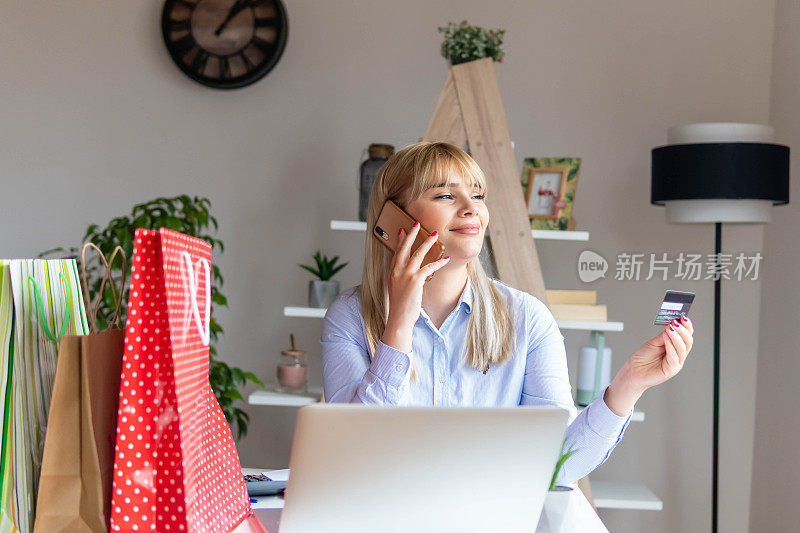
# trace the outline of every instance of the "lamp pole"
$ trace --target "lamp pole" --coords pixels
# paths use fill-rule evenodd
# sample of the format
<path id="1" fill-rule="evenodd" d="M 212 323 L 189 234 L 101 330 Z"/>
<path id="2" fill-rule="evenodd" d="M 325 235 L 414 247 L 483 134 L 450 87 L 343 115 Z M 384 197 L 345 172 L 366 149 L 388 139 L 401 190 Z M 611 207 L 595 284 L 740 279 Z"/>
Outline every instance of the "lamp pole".
<path id="1" fill-rule="evenodd" d="M 720 394 L 720 346 L 721 298 L 720 255 L 721 251 L 721 234 L 722 222 L 715 222 L 715 280 L 714 303 L 714 394 L 713 417 L 713 451 L 712 480 L 712 532 L 717 533 L 718 529 L 718 478 L 719 456 L 719 416 Z"/>

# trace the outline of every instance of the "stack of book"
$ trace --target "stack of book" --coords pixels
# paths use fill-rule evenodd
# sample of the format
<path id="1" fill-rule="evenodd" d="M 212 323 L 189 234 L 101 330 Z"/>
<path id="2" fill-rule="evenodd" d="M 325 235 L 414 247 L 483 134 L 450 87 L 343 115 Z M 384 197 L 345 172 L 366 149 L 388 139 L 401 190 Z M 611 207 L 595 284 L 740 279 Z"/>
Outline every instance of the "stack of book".
<path id="1" fill-rule="evenodd" d="M 546 294 L 548 303 L 548 307 L 556 320 L 587 321 L 607 322 L 607 310 L 606 305 L 598 305 L 596 302 L 596 291 L 586 290 L 546 290 Z"/>

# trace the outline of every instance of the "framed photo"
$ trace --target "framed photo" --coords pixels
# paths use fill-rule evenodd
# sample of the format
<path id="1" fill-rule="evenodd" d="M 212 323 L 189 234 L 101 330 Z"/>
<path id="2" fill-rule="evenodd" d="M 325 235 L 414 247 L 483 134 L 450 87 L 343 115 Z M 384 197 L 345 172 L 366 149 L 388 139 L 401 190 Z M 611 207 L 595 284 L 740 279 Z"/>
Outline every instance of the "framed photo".
<path id="1" fill-rule="evenodd" d="M 521 181 L 528 214 L 532 229 L 539 229 L 562 230 L 574 229 L 573 207 L 581 160 L 580 158 L 536 158 L 532 157 L 524 159 Z"/>

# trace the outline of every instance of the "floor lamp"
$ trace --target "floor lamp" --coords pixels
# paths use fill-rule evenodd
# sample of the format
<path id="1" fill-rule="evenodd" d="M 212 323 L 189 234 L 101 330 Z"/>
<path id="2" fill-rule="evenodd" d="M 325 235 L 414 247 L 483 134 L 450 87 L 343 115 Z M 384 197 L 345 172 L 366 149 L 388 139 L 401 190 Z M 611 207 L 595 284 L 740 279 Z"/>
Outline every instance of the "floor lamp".
<path id="1" fill-rule="evenodd" d="M 666 206 L 666 223 L 715 223 L 716 273 L 720 269 L 721 233 L 722 223 L 744 223 L 759 224 L 770 223 L 772 219 L 771 206 L 787 204 L 789 200 L 789 147 L 773 143 L 774 129 L 766 125 L 731 123 L 702 123 L 675 127 L 668 129 L 668 145 L 652 149 L 651 190 L 651 203 Z M 720 335 L 721 281 L 716 275 L 714 305 L 714 375 L 712 505 L 712 532 L 717 533 L 718 524 L 719 417 Z"/>

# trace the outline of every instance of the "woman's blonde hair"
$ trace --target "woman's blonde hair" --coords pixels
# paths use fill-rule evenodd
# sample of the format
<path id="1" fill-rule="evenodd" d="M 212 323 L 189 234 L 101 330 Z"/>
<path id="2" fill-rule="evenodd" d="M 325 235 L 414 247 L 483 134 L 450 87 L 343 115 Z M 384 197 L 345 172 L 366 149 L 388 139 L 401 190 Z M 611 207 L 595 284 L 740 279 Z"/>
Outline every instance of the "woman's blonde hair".
<path id="1" fill-rule="evenodd" d="M 452 175 L 460 175 L 486 192 L 486 181 L 482 170 L 468 154 L 452 144 L 441 142 L 420 142 L 402 149 L 390 157 L 381 169 L 371 191 L 367 212 L 367 228 L 374 228 L 385 200 L 392 200 L 402 207 L 418 198 L 429 188 L 449 183 Z M 513 321 L 507 303 L 488 277 L 479 260 L 475 258 L 467 264 L 468 278 L 473 294 L 465 348 L 466 364 L 481 371 L 512 358 L 514 349 Z M 371 357 L 385 329 L 389 311 L 388 278 L 393 254 L 367 231 L 364 268 L 360 288 L 361 311 L 364 322 Z"/>

